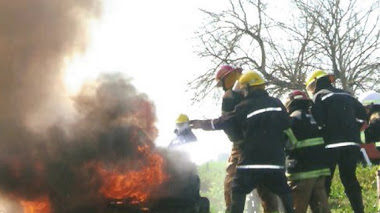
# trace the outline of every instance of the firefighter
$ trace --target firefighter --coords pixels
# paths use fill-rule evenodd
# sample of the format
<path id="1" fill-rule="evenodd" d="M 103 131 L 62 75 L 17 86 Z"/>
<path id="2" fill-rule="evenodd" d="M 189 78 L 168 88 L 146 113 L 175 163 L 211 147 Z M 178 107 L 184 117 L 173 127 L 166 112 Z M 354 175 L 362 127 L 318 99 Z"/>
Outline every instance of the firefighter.
<path id="1" fill-rule="evenodd" d="M 363 142 L 368 143 L 375 143 L 376 148 L 380 151 L 380 93 L 374 91 L 370 91 L 365 93 L 359 96 L 359 98 L 360 102 L 365 106 L 369 120 L 369 124 L 367 128 L 365 129 L 364 134 Z"/>
<path id="2" fill-rule="evenodd" d="M 238 89 L 234 89 L 233 87 L 241 75 L 243 69 L 239 68 L 235 68 L 229 65 L 224 65 L 217 71 L 215 79 L 217 82 L 216 86 L 223 88 L 224 92 L 222 103 L 222 115 L 223 115 L 234 110 L 235 106 L 242 101 L 243 97 L 242 93 Z M 232 149 L 228 160 L 228 164 L 226 170 L 226 174 L 224 184 L 224 193 L 226 208 L 226 213 L 230 212 L 231 204 L 231 188 L 233 179 L 236 173 L 236 167 L 239 159 L 240 153 L 239 147 L 243 140 L 243 133 L 241 127 L 235 125 L 224 129 L 224 131 L 232 143 Z M 273 213 L 278 211 L 277 199 L 276 195 L 272 193 L 264 187 L 260 187 L 258 191 L 264 211 L 264 213 Z"/>
<path id="3" fill-rule="evenodd" d="M 180 114 L 176 120 L 176 128 L 174 131 L 175 135 L 176 133 L 176 138 L 172 140 L 170 144 L 169 143 L 169 147 L 180 145 L 191 142 L 196 142 L 197 140 L 196 136 L 194 134 L 191 129 L 189 125 L 189 120 L 188 116 L 184 114 Z"/>
<path id="4" fill-rule="evenodd" d="M 321 129 L 323 138 L 325 142 L 329 161 L 329 165 L 331 176 L 326 178 L 326 184 L 327 196 L 330 192 L 331 182 L 336 166 L 339 166 L 341 180 L 345 189 L 345 192 L 350 202 L 352 208 L 355 213 L 363 213 L 364 210 L 362 198 L 361 187 L 356 177 L 356 170 L 357 164 L 360 159 L 360 131 L 362 124 L 358 124 L 358 120 L 365 122 L 367 118 L 365 110 L 362 104 L 349 93 L 343 90 L 333 87 L 334 76 L 329 74 L 322 70 L 315 70 L 307 76 L 305 84 L 308 92 L 313 98 L 314 104 L 311 110 L 315 120 Z"/>
<path id="5" fill-rule="evenodd" d="M 312 100 L 308 98 L 306 93 L 296 90 L 289 93 L 286 99 L 285 104 L 291 119 L 291 128 L 296 140 L 287 149 L 286 167 L 287 171 L 288 183 L 292 191 L 293 203 L 295 213 L 306 213 L 309 204 L 313 213 L 330 213 L 325 187 L 325 177 L 331 175 L 326 160 L 326 156 L 323 137 L 322 139 L 318 126 L 310 112 L 310 108 L 312 104 Z"/>
<path id="6" fill-rule="evenodd" d="M 284 131 L 289 128 L 290 120 L 285 108 L 281 101 L 275 98 L 269 96 L 265 89 L 265 80 L 257 71 L 249 71 L 241 76 L 238 81 L 245 97 L 235 108 L 234 111 L 227 113 L 216 119 L 208 120 L 196 120 L 190 121 L 194 128 L 201 128 L 205 130 L 215 129 L 216 130 L 227 129 L 233 126 L 237 126 L 241 128 L 243 132 L 243 142 L 241 145 L 241 153 L 237 168 L 236 174 L 232 184 L 232 196 L 231 213 L 243 213 L 246 195 L 259 186 L 264 186 L 280 197 L 287 213 L 292 213 L 293 211 L 290 189 L 287 183 L 284 166 L 285 164 L 285 156 L 284 149 L 286 141 Z"/>

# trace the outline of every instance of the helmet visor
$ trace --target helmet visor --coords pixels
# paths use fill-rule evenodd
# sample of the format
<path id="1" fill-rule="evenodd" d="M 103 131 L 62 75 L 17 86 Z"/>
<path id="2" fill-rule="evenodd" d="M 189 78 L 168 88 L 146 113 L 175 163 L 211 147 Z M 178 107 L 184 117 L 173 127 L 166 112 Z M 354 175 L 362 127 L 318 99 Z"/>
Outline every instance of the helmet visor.
<path id="1" fill-rule="evenodd" d="M 178 131 L 178 133 L 181 133 L 187 130 L 187 129 L 191 129 L 190 128 L 189 122 L 184 122 L 186 123 L 180 123 L 176 124 L 176 128 Z"/>

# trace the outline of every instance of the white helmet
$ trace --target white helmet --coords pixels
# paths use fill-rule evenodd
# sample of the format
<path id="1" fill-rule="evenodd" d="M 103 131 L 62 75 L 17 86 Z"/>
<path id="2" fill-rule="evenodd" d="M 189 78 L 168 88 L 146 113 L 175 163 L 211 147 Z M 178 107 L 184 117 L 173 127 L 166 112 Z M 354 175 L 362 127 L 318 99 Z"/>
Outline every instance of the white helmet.
<path id="1" fill-rule="evenodd" d="M 373 104 L 374 105 L 380 105 L 380 93 L 373 91 L 368 91 L 360 95 L 358 99 L 364 106 L 368 106 Z"/>

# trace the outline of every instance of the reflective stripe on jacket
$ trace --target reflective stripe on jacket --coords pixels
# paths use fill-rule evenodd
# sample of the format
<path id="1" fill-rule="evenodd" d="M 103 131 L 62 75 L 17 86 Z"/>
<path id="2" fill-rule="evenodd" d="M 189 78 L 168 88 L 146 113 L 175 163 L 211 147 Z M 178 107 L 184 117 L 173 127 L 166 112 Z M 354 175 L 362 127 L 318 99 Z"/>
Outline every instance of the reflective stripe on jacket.
<path id="1" fill-rule="evenodd" d="M 276 165 L 240 165 L 236 167 L 239 169 L 282 169 L 286 168 L 284 166 Z"/>
<path id="2" fill-rule="evenodd" d="M 367 115 L 364 107 L 358 100 L 343 90 L 337 89 L 331 86 L 325 89 L 322 89 L 314 95 L 314 104 L 311 109 L 314 118 L 321 128 L 321 132 L 326 144 L 330 148 L 336 148 L 353 145 L 353 144 L 346 143 L 349 142 L 360 144 L 360 129 L 362 125 L 361 121 L 367 121 Z M 334 145 L 330 146 L 330 144 L 335 144 L 338 143 L 342 143 L 339 145 Z"/>
<path id="3" fill-rule="evenodd" d="M 294 144 L 292 148 L 287 150 L 287 162 L 286 164 L 287 170 L 286 174 L 289 180 L 298 180 L 317 177 L 322 176 L 326 176 L 330 175 L 330 171 L 327 165 L 327 157 L 324 140 L 320 136 L 320 132 L 318 126 L 314 120 L 312 116 L 306 109 L 291 111 L 291 127 L 295 137 L 298 139 Z"/>
<path id="4" fill-rule="evenodd" d="M 330 170 L 329 168 L 324 168 L 322 169 L 309 171 L 305 172 L 291 173 L 286 173 L 288 180 L 292 181 L 296 180 L 300 180 L 314 178 L 322 176 L 329 176 L 331 175 Z"/>
<path id="5" fill-rule="evenodd" d="M 285 155 L 284 151 L 286 139 L 284 131 L 290 127 L 290 123 L 289 116 L 285 108 L 279 99 L 272 97 L 264 90 L 255 90 L 249 92 L 248 96 L 239 104 L 236 106 L 234 111 L 223 115 L 217 119 L 212 120 L 212 124 L 215 129 L 225 129 L 234 125 L 241 126 L 244 134 L 244 142 L 242 146 L 242 155 L 239 165 L 285 165 Z"/>

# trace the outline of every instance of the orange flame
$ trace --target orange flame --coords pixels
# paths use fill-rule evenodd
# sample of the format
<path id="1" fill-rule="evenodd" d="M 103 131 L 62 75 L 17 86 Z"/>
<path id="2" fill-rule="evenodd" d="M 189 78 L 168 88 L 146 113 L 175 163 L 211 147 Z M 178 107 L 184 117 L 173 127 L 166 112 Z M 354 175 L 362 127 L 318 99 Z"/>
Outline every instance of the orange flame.
<path id="1" fill-rule="evenodd" d="M 165 181 L 167 177 L 163 169 L 163 158 L 159 154 L 150 152 L 149 146 L 138 146 L 138 151 L 143 154 L 146 158 L 148 165 L 145 167 L 137 171 L 128 171 L 123 173 L 116 169 L 110 171 L 104 168 L 104 167 L 100 162 L 96 168 L 104 181 L 100 191 L 106 198 L 113 199 L 128 199 L 132 203 L 140 203 L 146 201 L 149 196 L 150 192 Z"/>
<path id="2" fill-rule="evenodd" d="M 23 212 L 26 213 L 51 213 L 51 209 L 49 200 L 47 197 L 43 197 L 35 200 L 23 200 L 20 202 L 23 208 Z"/>

